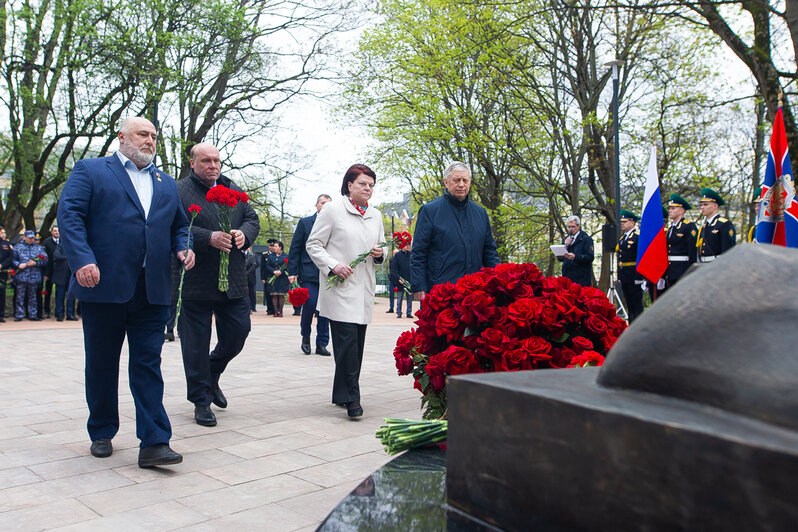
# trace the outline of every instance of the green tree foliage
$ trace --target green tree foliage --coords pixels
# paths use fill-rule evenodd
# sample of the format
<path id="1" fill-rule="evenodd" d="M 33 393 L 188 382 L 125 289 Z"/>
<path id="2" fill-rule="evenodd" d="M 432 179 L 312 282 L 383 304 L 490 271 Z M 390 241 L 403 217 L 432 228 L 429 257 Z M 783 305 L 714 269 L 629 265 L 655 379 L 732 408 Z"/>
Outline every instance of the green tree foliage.
<path id="1" fill-rule="evenodd" d="M 276 156 L 237 157 L 234 148 L 251 141 L 251 147 L 258 146 L 276 126 L 272 114 L 282 104 L 303 91 L 307 81 L 319 75 L 324 64 L 323 41 L 342 27 L 348 0 L 319 0 L 307 6 L 292 0 L 161 0 L 123 1 L 110 4 L 96 0 L 3 0 L 0 4 L 0 44 L 2 48 L 0 99 L 9 117 L 8 131 L 0 125 L 0 135 L 9 135 L 12 166 L 10 193 L 0 205 L 0 219 L 13 233 L 24 226 L 35 227 L 35 215 L 43 206 L 49 209 L 42 227 L 45 234 L 57 211 L 57 195 L 75 160 L 107 152 L 116 136 L 119 119 L 133 114 L 149 118 L 160 128 L 159 164 L 178 178 L 189 174 L 186 147 L 200 141 L 212 142 L 228 155 L 228 168 L 275 165 Z"/>

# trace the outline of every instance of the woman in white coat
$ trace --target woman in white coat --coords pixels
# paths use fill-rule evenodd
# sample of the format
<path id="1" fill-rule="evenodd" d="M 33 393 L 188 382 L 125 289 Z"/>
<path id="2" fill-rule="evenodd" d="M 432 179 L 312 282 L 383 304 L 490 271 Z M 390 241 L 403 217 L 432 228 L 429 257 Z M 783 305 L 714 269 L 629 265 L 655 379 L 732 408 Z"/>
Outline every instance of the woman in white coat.
<path id="1" fill-rule="evenodd" d="M 349 417 L 357 417 L 363 414 L 360 398 L 359 380 L 367 325 L 372 320 L 376 282 L 374 265 L 383 262 L 384 229 L 381 212 L 368 204 L 376 181 L 376 174 L 365 165 L 353 165 L 347 171 L 343 180 L 340 197 L 324 205 L 317 217 L 306 244 L 307 253 L 319 269 L 320 287 L 318 310 L 321 316 L 329 318 L 336 366 L 333 387 L 332 402 L 346 407 Z M 371 252 L 364 262 L 352 268 L 348 264 L 369 248 Z M 325 288 L 328 275 L 339 275 L 343 281 L 329 288 Z"/>

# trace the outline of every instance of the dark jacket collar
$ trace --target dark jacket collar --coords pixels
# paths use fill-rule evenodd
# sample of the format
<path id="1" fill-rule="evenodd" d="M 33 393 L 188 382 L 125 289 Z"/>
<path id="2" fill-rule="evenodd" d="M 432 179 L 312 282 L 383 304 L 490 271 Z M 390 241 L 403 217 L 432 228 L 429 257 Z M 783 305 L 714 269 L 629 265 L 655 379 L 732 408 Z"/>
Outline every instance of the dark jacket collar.
<path id="1" fill-rule="evenodd" d="M 198 186 L 201 187 L 205 190 L 210 190 L 211 187 L 208 187 L 199 177 L 194 174 L 192 169 L 188 177 Z M 222 174 L 220 174 L 216 181 L 216 185 L 221 185 L 230 188 L 231 183 L 230 179 Z"/>
<path id="2" fill-rule="evenodd" d="M 444 190 L 444 197 L 454 206 L 458 208 L 463 208 L 467 205 L 470 196 L 468 195 L 462 200 L 455 198 L 448 190 Z"/>

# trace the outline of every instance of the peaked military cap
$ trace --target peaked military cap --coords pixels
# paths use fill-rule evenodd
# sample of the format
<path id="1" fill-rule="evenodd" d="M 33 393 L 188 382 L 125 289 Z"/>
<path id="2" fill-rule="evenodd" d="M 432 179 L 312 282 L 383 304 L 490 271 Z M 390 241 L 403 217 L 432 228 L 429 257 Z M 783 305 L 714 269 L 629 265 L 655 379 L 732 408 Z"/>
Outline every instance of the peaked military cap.
<path id="1" fill-rule="evenodd" d="M 24 234 L 24 237 L 27 238 L 35 238 L 36 234 L 33 230 L 26 230 Z"/>
<path id="2" fill-rule="evenodd" d="M 725 202 L 721 196 L 717 192 L 710 188 L 704 188 L 701 192 L 702 197 L 700 201 L 712 201 L 716 202 L 720 206 L 726 205 Z"/>
<path id="3" fill-rule="evenodd" d="M 686 210 L 690 210 L 692 208 L 690 204 L 682 197 L 679 194 L 673 193 L 669 195 L 670 201 L 668 205 L 669 207 L 673 206 L 674 207 L 681 207 Z"/>
<path id="4" fill-rule="evenodd" d="M 753 194 L 752 201 L 754 203 L 759 203 L 761 200 L 762 187 L 761 186 L 756 188 Z"/>
<path id="5" fill-rule="evenodd" d="M 625 209 L 621 209 L 620 212 L 620 216 L 621 220 L 628 219 L 626 220 L 631 220 L 637 222 L 639 221 L 639 217 L 637 215 L 630 211 Z"/>

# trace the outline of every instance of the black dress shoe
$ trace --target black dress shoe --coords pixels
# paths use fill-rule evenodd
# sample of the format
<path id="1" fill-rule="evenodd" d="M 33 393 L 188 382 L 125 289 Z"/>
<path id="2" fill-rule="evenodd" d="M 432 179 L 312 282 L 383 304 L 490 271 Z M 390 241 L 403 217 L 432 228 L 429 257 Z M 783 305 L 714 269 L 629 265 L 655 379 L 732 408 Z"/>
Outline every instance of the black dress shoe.
<path id="1" fill-rule="evenodd" d="M 335 402 L 333 403 L 335 406 L 342 407 L 347 407 L 348 403 L 342 403 Z"/>
<path id="2" fill-rule="evenodd" d="M 15 316 L 14 321 L 17 322 L 24 320 L 22 319 L 24 318 L 16 317 Z"/>
<path id="3" fill-rule="evenodd" d="M 110 457 L 113 451 L 112 444 L 110 439 L 100 438 L 100 439 L 93 441 L 90 448 L 91 455 L 100 458 Z"/>
<path id="4" fill-rule="evenodd" d="M 309 338 L 307 339 L 303 338 L 302 341 L 301 345 L 301 349 L 304 354 L 309 355 L 311 352 L 310 340 Z"/>
<path id="5" fill-rule="evenodd" d="M 64 321 L 64 317 L 63 316 L 59 316 L 56 318 L 57 322 L 62 322 Z"/>
<path id="6" fill-rule="evenodd" d="M 317 343 L 315 352 L 317 355 L 326 356 L 331 356 L 331 353 L 327 350 L 326 346 L 321 345 Z"/>
<path id="7" fill-rule="evenodd" d="M 389 309 L 384 313 L 388 313 L 389 314 L 394 312 L 394 310 L 395 309 L 391 308 Z"/>
<path id="8" fill-rule="evenodd" d="M 169 331 L 165 333 L 165 341 L 172 342 L 175 340 L 174 332 L 173 331 Z"/>
<path id="9" fill-rule="evenodd" d="M 78 318 L 74 316 L 67 316 L 66 319 L 68 321 L 78 321 Z"/>
<path id="10" fill-rule="evenodd" d="M 210 407 L 211 406 L 195 406 L 195 412 L 194 416 L 197 424 L 210 427 L 215 426 L 217 422 L 216 418 Z"/>
<path id="11" fill-rule="evenodd" d="M 228 406 L 228 402 L 225 396 L 217 384 L 211 389 L 212 395 L 212 403 L 218 407 L 223 409 Z"/>
<path id="12" fill-rule="evenodd" d="M 171 465 L 180 464 L 183 460 L 183 456 L 172 450 L 167 443 L 161 443 L 152 446 L 141 448 L 139 452 L 138 462 L 139 468 L 147 468 L 164 465 Z"/>
<path id="13" fill-rule="evenodd" d="M 36 317 L 32 317 L 34 318 L 29 318 L 30 321 L 42 321 L 42 318 Z"/>
<path id="14" fill-rule="evenodd" d="M 359 417 L 363 415 L 363 409 L 359 401 L 354 401 L 347 404 L 347 413 L 350 418 Z"/>
<path id="15" fill-rule="evenodd" d="M 46 312 L 43 317 L 45 319 L 50 319 L 51 315 L 50 312 Z"/>

